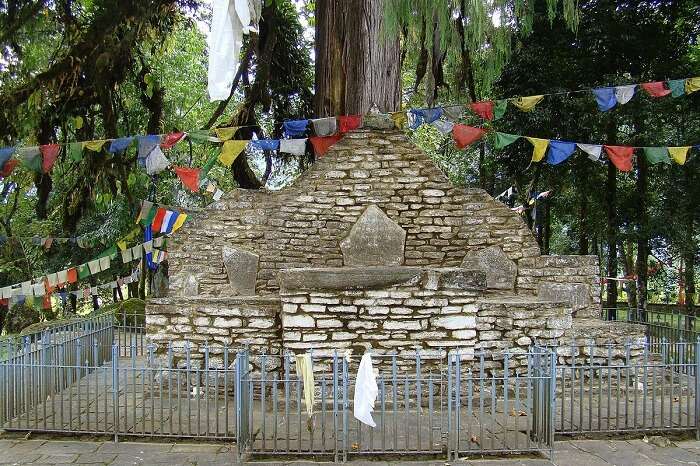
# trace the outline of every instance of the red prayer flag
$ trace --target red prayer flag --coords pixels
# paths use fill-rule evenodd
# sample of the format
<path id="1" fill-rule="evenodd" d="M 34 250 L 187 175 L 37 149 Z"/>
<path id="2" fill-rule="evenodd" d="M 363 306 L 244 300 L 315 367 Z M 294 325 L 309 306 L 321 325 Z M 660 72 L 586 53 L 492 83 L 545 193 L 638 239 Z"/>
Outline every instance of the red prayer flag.
<path id="1" fill-rule="evenodd" d="M 169 149 L 176 145 L 186 134 L 183 132 L 175 132 L 164 135 L 160 144 L 161 149 Z"/>
<path id="2" fill-rule="evenodd" d="M 180 179 L 185 187 L 187 187 L 190 191 L 195 192 L 199 192 L 199 177 L 201 169 L 197 168 L 179 167 L 175 166 L 174 170 L 176 174 Z"/>
<path id="3" fill-rule="evenodd" d="M 470 126 L 462 124 L 455 124 L 452 129 L 452 135 L 458 149 L 462 149 L 471 144 L 477 141 L 483 137 L 486 131 L 485 129 Z"/>
<path id="4" fill-rule="evenodd" d="M 167 212 L 168 211 L 164 208 L 158 208 L 156 214 L 152 223 L 152 230 L 155 231 L 160 231 L 162 224 L 162 223 Z"/>
<path id="5" fill-rule="evenodd" d="M 642 83 L 641 86 L 650 96 L 655 97 L 662 97 L 668 95 L 672 91 L 666 88 L 663 81 L 654 82 Z"/>
<path id="6" fill-rule="evenodd" d="M 75 268 L 71 268 L 67 270 L 67 282 L 70 284 L 76 283 L 78 278 L 77 269 Z"/>
<path id="7" fill-rule="evenodd" d="M 0 176 L 4 178 L 9 176 L 17 165 L 20 163 L 17 159 L 12 159 L 7 161 L 0 172 Z"/>
<path id="8" fill-rule="evenodd" d="M 344 115 L 338 117 L 339 129 L 340 133 L 344 133 L 358 128 L 361 126 L 362 120 L 362 115 Z"/>
<path id="9" fill-rule="evenodd" d="M 315 155 L 320 158 L 325 155 L 329 148 L 341 139 L 342 139 L 342 135 L 338 135 L 326 136 L 317 136 L 309 138 L 312 145 L 314 149 Z"/>
<path id="10" fill-rule="evenodd" d="M 53 167 L 60 152 L 61 146 L 57 144 L 46 144 L 39 147 L 42 157 L 42 171 L 45 173 L 49 173 Z"/>
<path id="11" fill-rule="evenodd" d="M 620 171 L 627 172 L 631 171 L 632 167 L 632 158 L 634 150 L 634 147 L 624 146 L 613 146 L 603 145 L 610 160 Z"/>
<path id="12" fill-rule="evenodd" d="M 482 118 L 488 120 L 493 120 L 494 116 L 494 101 L 480 101 L 478 102 L 474 102 L 470 104 L 471 110 Z"/>

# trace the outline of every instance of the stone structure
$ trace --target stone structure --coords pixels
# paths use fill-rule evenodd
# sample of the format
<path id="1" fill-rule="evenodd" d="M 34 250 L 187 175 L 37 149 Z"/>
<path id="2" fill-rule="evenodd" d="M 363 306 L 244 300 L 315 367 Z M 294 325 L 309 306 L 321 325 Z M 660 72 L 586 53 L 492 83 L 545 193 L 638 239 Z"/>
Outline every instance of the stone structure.
<path id="1" fill-rule="evenodd" d="M 170 243 L 170 296 L 149 301 L 147 309 L 147 332 L 157 341 L 211 341 L 236 346 L 248 343 L 273 353 L 282 349 L 328 351 L 372 347 L 379 351 L 407 351 L 416 349 L 458 348 L 466 354 L 509 347 L 523 349 L 536 340 L 553 343 L 586 335 L 586 328 L 578 328 L 577 321 L 584 319 L 588 328 L 601 307 L 597 256 L 541 256 L 538 245 L 519 215 L 481 190 L 454 187 L 432 161 L 402 133 L 391 129 L 361 129 L 348 134 L 291 185 L 277 192 L 236 190 L 193 219 Z M 612 340 L 623 333 L 610 330 Z"/>

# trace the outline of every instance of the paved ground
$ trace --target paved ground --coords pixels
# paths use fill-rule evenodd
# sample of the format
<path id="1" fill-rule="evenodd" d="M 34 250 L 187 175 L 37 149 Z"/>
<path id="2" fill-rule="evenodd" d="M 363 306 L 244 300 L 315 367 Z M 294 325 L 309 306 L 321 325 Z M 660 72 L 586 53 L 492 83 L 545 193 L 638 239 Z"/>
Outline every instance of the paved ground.
<path id="1" fill-rule="evenodd" d="M 153 464 L 188 465 L 225 465 L 236 464 L 234 449 L 226 444 L 184 443 L 155 443 L 80 441 L 0 439 L 0 464 L 65 464 L 102 465 Z M 666 447 L 660 447 L 642 440 L 577 440 L 557 442 L 554 461 L 535 457 L 521 457 L 506 459 L 465 459 L 455 463 L 460 465 L 489 466 L 552 466 L 610 466 L 700 465 L 700 441 L 681 441 Z M 443 466 L 447 464 L 443 461 L 387 461 L 379 459 L 373 462 L 350 460 L 350 465 L 369 464 L 376 466 L 400 465 L 428 465 Z M 304 461 L 261 462 L 253 464 L 267 465 L 302 465 L 323 464 Z"/>

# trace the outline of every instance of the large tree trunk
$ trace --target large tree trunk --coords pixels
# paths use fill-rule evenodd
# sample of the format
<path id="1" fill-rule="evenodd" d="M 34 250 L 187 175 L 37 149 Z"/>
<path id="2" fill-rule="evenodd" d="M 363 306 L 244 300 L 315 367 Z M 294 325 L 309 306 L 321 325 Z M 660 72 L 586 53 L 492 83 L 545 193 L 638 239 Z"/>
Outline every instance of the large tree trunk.
<path id="1" fill-rule="evenodd" d="M 646 308 L 648 263 L 649 250 L 648 231 L 647 204 L 648 165 L 645 157 L 637 157 L 638 174 L 637 181 L 638 222 L 637 251 L 636 267 L 637 273 L 637 305 L 639 309 L 639 314 L 641 321 L 646 321 Z"/>
<path id="2" fill-rule="evenodd" d="M 347 114 L 365 114 L 375 103 L 383 112 L 399 110 L 400 105 L 401 86 L 400 77 L 401 64 L 399 39 L 386 37 L 383 30 L 384 0 L 317 0 L 315 7 L 316 35 L 315 42 L 315 86 L 314 109 L 316 116 L 329 116 Z"/>

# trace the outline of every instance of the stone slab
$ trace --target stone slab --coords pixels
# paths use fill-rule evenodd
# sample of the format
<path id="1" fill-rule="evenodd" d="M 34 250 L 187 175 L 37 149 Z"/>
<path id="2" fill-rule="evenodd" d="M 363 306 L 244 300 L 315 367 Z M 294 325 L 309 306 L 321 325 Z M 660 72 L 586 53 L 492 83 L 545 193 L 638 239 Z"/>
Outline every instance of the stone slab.
<path id="1" fill-rule="evenodd" d="M 349 234 L 340 243 L 345 266 L 368 266 L 399 265 L 403 264 L 406 232 L 402 227 L 392 220 L 376 205 L 370 204 L 358 219 L 351 229 Z"/>
<path id="2" fill-rule="evenodd" d="M 351 267 L 329 268 L 305 268 L 281 270 L 278 275 L 279 284 L 281 289 L 286 291 L 303 290 L 341 290 L 386 288 L 393 285 L 406 283 L 412 280 L 419 280 L 422 273 L 421 267 L 383 267 Z"/>
<path id="3" fill-rule="evenodd" d="M 470 251 L 463 260 L 462 267 L 470 269 L 476 269 L 486 271 L 486 278 L 487 288 L 511 290 L 515 288 L 515 283 L 517 276 L 517 266 L 514 261 L 510 260 L 499 246 L 492 246 L 475 251 Z"/>
<path id="4" fill-rule="evenodd" d="M 590 286 L 582 283 L 567 283 L 541 282 L 538 286 L 538 296 L 542 298 L 556 302 L 564 302 L 569 304 L 572 308 L 573 315 L 576 316 L 580 311 L 580 316 L 592 304 Z"/>
<path id="5" fill-rule="evenodd" d="M 229 281 L 231 294 L 236 295 L 254 295 L 259 261 L 259 256 L 249 251 L 242 249 L 228 246 L 224 246 L 222 250 L 222 257 Z"/>

